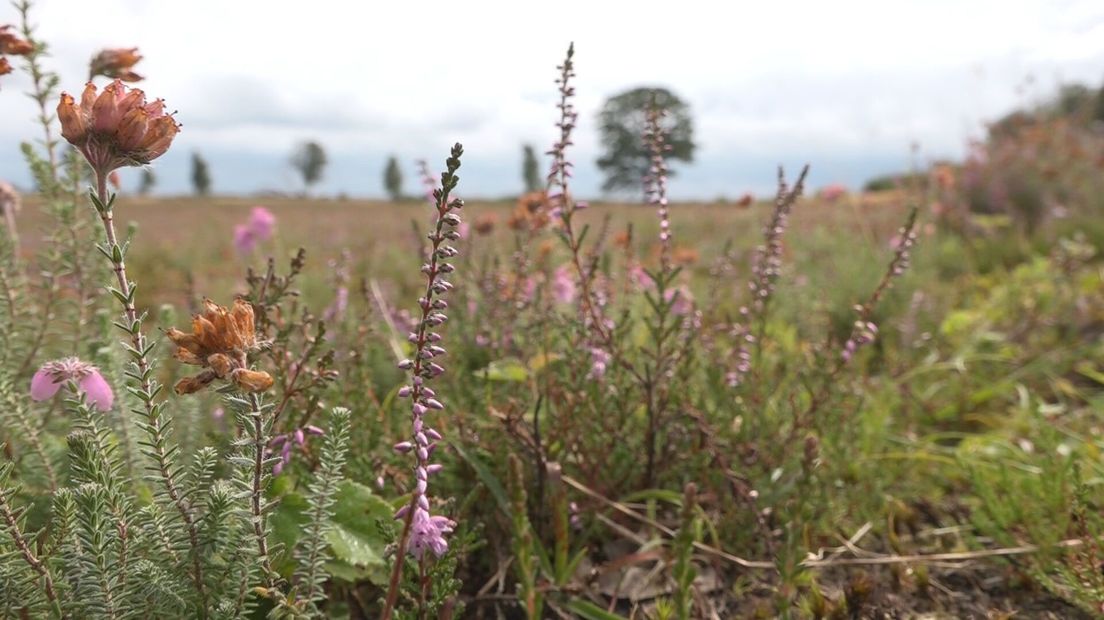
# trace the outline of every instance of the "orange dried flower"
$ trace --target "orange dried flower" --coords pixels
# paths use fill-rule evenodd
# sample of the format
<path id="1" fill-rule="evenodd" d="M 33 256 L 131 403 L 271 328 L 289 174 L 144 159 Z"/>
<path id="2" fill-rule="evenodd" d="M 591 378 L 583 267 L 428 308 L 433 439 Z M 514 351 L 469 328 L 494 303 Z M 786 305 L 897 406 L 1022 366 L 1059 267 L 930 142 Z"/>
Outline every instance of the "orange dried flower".
<path id="1" fill-rule="evenodd" d="M 486 213 L 477 218 L 473 227 L 477 234 L 484 235 L 489 235 L 494 229 L 496 222 L 496 217 L 491 213 Z"/>
<path id="2" fill-rule="evenodd" d="M 117 48 L 101 50 L 90 62 L 90 78 L 100 75 L 126 82 L 138 82 L 144 78 L 132 70 L 133 66 L 143 58 L 138 52 L 138 48 Z"/>
<path id="3" fill-rule="evenodd" d="M 105 175 L 120 167 L 145 165 L 165 153 L 178 132 L 180 127 L 171 114 L 164 113 L 164 102 L 160 98 L 148 104 L 141 89 L 129 89 L 118 79 L 99 93 L 94 83 L 88 82 L 78 105 L 72 96 L 63 91 L 57 110 L 64 138 L 80 150 L 99 175 Z"/>
<path id="4" fill-rule="evenodd" d="M 697 263 L 700 258 L 698 250 L 688 247 L 677 247 L 673 253 L 673 259 L 675 263 L 684 266 L 693 265 L 691 264 Z"/>
<path id="5" fill-rule="evenodd" d="M 11 73 L 13 69 L 8 60 L 4 57 L 0 56 L 0 75 L 5 75 Z"/>
<path id="6" fill-rule="evenodd" d="M 527 193 L 519 197 L 515 208 L 508 221 L 508 225 L 511 229 L 536 231 L 544 228 L 550 223 L 548 201 L 546 193 L 541 191 Z"/>
<path id="7" fill-rule="evenodd" d="M 247 354 L 261 345 L 256 338 L 252 305 L 241 299 L 236 300 L 229 310 L 205 298 L 203 312 L 193 317 L 192 334 L 173 328 L 167 330 L 166 335 L 177 347 L 174 356 L 183 363 L 200 366 L 204 368 L 199 374 L 180 380 L 175 387 L 177 394 L 187 394 L 199 391 L 217 379 L 229 380 L 243 390 L 253 392 L 265 391 L 273 385 L 274 381 L 268 373 L 248 369 Z"/>
<path id="8" fill-rule="evenodd" d="M 0 26 L 0 55 L 7 54 L 24 56 L 34 51 L 34 47 L 30 42 L 15 35 L 11 30 L 14 26 L 8 25 Z"/>

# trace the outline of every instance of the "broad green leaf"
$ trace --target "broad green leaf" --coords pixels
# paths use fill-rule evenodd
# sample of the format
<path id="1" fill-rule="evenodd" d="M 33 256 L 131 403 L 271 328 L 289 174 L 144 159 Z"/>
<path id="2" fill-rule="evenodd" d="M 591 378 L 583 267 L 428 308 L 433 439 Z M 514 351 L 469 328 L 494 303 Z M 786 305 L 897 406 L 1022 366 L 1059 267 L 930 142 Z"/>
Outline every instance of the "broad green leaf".
<path id="1" fill-rule="evenodd" d="M 390 505 L 371 491 L 368 487 L 353 481 L 344 481 L 338 490 L 334 509 L 333 526 L 325 538 L 330 545 L 336 561 L 330 564 L 346 563 L 348 570 L 339 567 L 330 574 L 343 579 L 349 576 L 363 577 L 377 584 L 383 583 L 387 577 L 387 563 L 384 558 L 384 551 L 388 542 L 376 524 L 381 521 L 387 522 L 393 518 L 393 512 Z"/>

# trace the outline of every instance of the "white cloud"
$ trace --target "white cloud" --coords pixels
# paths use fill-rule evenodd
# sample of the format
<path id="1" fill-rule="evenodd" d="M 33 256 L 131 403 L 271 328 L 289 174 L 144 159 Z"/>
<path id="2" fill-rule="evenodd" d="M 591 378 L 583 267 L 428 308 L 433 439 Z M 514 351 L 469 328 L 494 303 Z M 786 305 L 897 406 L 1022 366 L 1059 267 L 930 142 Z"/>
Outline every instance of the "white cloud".
<path id="1" fill-rule="evenodd" d="M 196 0 L 180 4 L 134 0 L 40 0 L 35 15 L 66 89 L 79 90 L 86 61 L 100 47 L 138 45 L 145 57 L 138 69 L 149 77 L 142 88 L 167 100 L 185 126 L 173 155 L 161 164 L 164 189 L 185 190 L 188 152 L 199 149 L 226 168 L 215 180 L 226 191 L 245 191 L 287 183 L 282 163 L 296 141 L 319 138 L 342 163 L 333 167 L 324 189 L 378 193 L 383 158 L 392 151 L 408 161 L 420 156 L 442 161 L 451 141 L 464 141 L 472 171 L 464 179 L 470 194 L 511 192 L 519 185 L 520 142 L 545 145 L 553 138 L 555 68 L 569 40 L 576 41 L 580 122 L 575 153 L 582 190 L 595 191 L 600 181 L 591 163 L 599 153 L 593 117 L 605 96 L 643 83 L 666 85 L 682 95 L 695 111 L 701 148 L 696 163 L 673 188 L 687 196 L 708 197 L 731 190 L 731 180 L 718 172 L 733 165 L 750 166 L 769 184 L 774 160 L 848 160 L 847 182 L 906 160 L 913 140 L 933 156 L 954 155 L 982 122 L 1052 88 L 1058 80 L 1100 80 L 1104 71 L 1104 5 L 1088 1 L 882 1 L 721 3 L 710 0 L 623 3 L 570 0 L 541 5 L 504 1 L 381 3 L 315 0 L 311 2 Z M 15 143 L 34 136 L 33 104 L 17 93 L 27 88 L 25 77 L 10 75 L 0 79 L 0 176 L 20 177 Z M 1029 74 L 1037 84 L 1024 94 L 1016 91 Z M 0 23 L 15 19 L 14 11 L 0 9 Z"/>

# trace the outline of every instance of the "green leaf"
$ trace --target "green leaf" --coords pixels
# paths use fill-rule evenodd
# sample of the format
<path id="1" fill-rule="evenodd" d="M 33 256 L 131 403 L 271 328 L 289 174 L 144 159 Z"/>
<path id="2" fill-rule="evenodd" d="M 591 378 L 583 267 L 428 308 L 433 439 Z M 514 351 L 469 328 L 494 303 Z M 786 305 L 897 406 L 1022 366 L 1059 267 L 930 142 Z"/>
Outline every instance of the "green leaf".
<path id="1" fill-rule="evenodd" d="M 457 442 L 450 445 L 463 460 L 471 466 L 479 478 L 491 493 L 502 511 L 507 517 L 512 517 L 511 505 L 505 490 L 499 480 L 485 463 L 473 454 L 468 452 Z"/>
<path id="2" fill-rule="evenodd" d="M 494 381 L 522 382 L 528 379 L 529 375 L 529 370 L 523 362 L 515 358 L 505 358 L 505 359 L 493 361 L 483 369 L 477 370 L 474 374 L 479 377 Z"/>
<path id="3" fill-rule="evenodd" d="M 393 517 L 393 511 L 390 505 L 371 491 L 368 487 L 353 481 L 344 481 L 338 489 L 334 509 L 333 526 L 326 536 L 336 560 L 327 565 L 346 564 L 330 572 L 336 577 L 344 579 L 350 577 L 367 579 L 378 586 L 387 580 L 387 563 L 384 558 L 384 552 L 388 542 L 376 524 L 380 521 L 390 521 Z"/>

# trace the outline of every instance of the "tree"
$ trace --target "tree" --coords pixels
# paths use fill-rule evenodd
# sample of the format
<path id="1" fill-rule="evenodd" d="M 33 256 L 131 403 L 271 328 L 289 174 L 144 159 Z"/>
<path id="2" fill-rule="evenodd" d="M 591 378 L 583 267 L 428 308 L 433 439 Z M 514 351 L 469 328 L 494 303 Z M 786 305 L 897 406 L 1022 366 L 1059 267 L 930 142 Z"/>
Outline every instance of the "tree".
<path id="1" fill-rule="evenodd" d="M 526 192 L 533 192 L 541 190 L 544 184 L 542 178 L 539 168 L 539 164 L 535 150 L 532 145 L 526 144 L 523 147 L 523 178 Z"/>
<path id="2" fill-rule="evenodd" d="M 306 192 L 315 184 L 322 179 L 324 169 L 328 162 L 327 156 L 322 146 L 314 141 L 308 141 L 301 144 L 293 154 L 291 160 L 292 166 L 301 174 Z"/>
<path id="3" fill-rule="evenodd" d="M 201 196 L 207 195 L 210 191 L 211 181 L 208 164 L 198 152 L 194 152 L 192 158 L 192 182 L 195 194 Z"/>
<path id="4" fill-rule="evenodd" d="M 156 177 L 151 168 L 143 168 L 141 175 L 140 183 L 138 191 L 140 195 L 145 196 L 151 193 L 152 189 L 156 184 Z"/>
<path id="5" fill-rule="evenodd" d="M 385 188 L 393 201 L 400 201 L 404 196 L 402 188 L 403 179 L 401 170 L 396 156 L 391 156 L 388 160 L 385 170 L 384 177 L 384 182 Z"/>
<path id="6" fill-rule="evenodd" d="M 596 163 L 606 176 L 602 190 L 639 189 L 649 167 L 648 154 L 643 141 L 646 111 L 653 103 L 667 112 L 664 124 L 666 142 L 670 147 L 667 156 L 668 161 L 692 161 L 695 145 L 693 141 L 693 125 L 688 105 L 670 91 L 664 88 L 638 87 L 609 98 L 602 107 L 599 115 L 600 137 L 604 152 Z"/>

